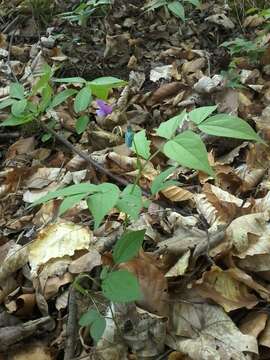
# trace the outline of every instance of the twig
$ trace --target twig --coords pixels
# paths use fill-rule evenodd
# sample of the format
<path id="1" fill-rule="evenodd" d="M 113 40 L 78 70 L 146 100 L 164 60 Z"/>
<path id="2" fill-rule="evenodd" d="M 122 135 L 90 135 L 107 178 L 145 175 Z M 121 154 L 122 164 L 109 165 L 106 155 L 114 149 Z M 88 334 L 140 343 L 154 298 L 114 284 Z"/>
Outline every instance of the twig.
<path id="1" fill-rule="evenodd" d="M 9 138 L 11 139 L 20 137 L 22 135 L 18 132 L 12 132 L 10 133 L 0 133 L 0 141 L 1 139 L 5 139 L 5 140 Z"/>
<path id="2" fill-rule="evenodd" d="M 88 156 L 88 155 L 74 147 L 71 143 L 62 136 L 46 125 L 40 122 L 41 125 L 44 129 L 45 130 L 50 133 L 61 142 L 70 150 L 78 155 L 85 160 L 88 164 L 92 166 L 102 173 L 106 174 L 109 177 L 114 180 L 119 184 L 124 186 L 128 186 L 129 182 L 122 178 L 116 175 L 115 175 Z"/>
<path id="3" fill-rule="evenodd" d="M 99 164 L 90 157 L 85 153 L 76 148 L 66 139 L 51 128 L 39 121 L 40 126 L 47 132 L 50 133 L 70 150 L 78 155 L 86 161 L 89 165 L 93 167 L 100 172 L 106 175 L 110 178 L 118 183 L 119 185 L 124 186 L 130 185 L 130 182 L 114 174 L 110 171 Z M 170 205 L 169 208 L 183 215 L 189 215 L 191 214 L 179 207 Z M 168 202 L 161 200 L 153 200 L 153 202 L 163 207 L 168 207 Z M 149 197 L 152 195 L 148 191 L 141 189 L 144 196 Z"/>
<path id="4" fill-rule="evenodd" d="M 76 336 L 77 330 L 77 311 L 76 294 L 75 290 L 72 285 L 70 288 L 68 306 L 68 310 L 69 310 L 67 326 L 66 335 L 66 344 L 65 351 L 64 360 L 70 360 L 74 357 L 75 351 Z"/>
<path id="5" fill-rule="evenodd" d="M 7 62 L 10 69 L 12 75 L 15 81 L 18 82 L 18 80 L 15 73 L 13 72 L 10 60 L 11 52 L 11 51 L 13 40 L 16 30 L 15 30 L 11 33 L 8 49 L 8 55 Z"/>

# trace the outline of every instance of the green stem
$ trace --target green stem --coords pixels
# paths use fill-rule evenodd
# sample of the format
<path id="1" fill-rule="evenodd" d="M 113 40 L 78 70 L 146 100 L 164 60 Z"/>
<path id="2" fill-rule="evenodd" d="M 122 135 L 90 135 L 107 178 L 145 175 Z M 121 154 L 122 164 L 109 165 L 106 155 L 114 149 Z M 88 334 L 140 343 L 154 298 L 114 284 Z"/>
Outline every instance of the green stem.
<path id="1" fill-rule="evenodd" d="M 161 149 L 157 149 L 145 162 L 142 166 L 139 158 L 137 149 L 135 141 L 133 141 L 136 154 L 137 160 L 140 165 L 138 170 L 139 170 L 132 188 L 131 193 L 131 195 L 134 191 L 136 186 L 137 186 L 143 171 L 150 162 L 155 156 L 161 152 Z"/>

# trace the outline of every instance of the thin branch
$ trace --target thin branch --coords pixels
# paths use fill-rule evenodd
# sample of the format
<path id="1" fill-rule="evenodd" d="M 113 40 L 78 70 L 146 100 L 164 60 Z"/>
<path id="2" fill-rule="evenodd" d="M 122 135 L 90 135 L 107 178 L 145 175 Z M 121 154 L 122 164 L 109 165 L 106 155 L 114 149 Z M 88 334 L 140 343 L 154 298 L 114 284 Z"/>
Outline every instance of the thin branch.
<path id="1" fill-rule="evenodd" d="M 41 122 L 38 123 L 41 125 L 46 132 L 50 133 L 58 140 L 66 146 L 71 152 L 75 153 L 85 160 L 90 166 L 92 166 L 101 173 L 106 175 L 120 185 L 126 187 L 124 186 L 130 185 L 130 182 L 114 174 L 110 171 L 95 161 L 89 156 L 85 153 L 74 147 L 69 141 L 59 134 L 53 129 Z M 183 215 L 190 215 L 190 212 L 186 211 L 182 208 L 169 204 L 165 201 L 161 200 L 153 200 L 153 202 L 163 207 L 168 207 L 172 210 L 182 214 Z M 148 191 L 141 189 L 143 195 L 147 197 L 151 197 L 151 195 Z"/>
<path id="2" fill-rule="evenodd" d="M 74 357 L 77 333 L 77 311 L 76 294 L 75 290 L 72 285 L 70 288 L 68 306 L 69 313 L 68 314 L 68 318 L 66 334 L 66 344 L 65 351 L 64 360 L 70 360 Z"/>

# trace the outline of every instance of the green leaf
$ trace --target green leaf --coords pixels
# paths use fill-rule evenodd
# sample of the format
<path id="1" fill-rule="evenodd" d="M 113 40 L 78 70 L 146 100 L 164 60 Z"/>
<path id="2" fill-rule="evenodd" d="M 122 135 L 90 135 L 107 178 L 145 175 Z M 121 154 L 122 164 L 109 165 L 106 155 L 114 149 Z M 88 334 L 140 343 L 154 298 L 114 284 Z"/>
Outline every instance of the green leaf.
<path id="1" fill-rule="evenodd" d="M 11 105 L 15 102 L 16 102 L 16 100 L 8 98 L 9 99 L 7 99 L 0 101 L 0 110 L 5 108 Z"/>
<path id="2" fill-rule="evenodd" d="M 170 139 L 174 136 L 177 129 L 180 125 L 181 124 L 182 124 L 186 117 L 186 113 L 185 109 L 182 113 L 172 118 L 171 118 L 165 122 L 161 123 L 159 127 L 156 130 L 156 134 L 161 137 L 165 138 L 169 140 Z"/>
<path id="3" fill-rule="evenodd" d="M 50 66 L 46 65 L 43 67 L 42 74 L 42 75 L 38 81 L 34 85 L 32 89 L 32 94 L 34 95 L 36 94 L 46 86 L 48 85 L 49 80 L 50 80 L 53 73 L 53 72 Z"/>
<path id="4" fill-rule="evenodd" d="M 172 180 L 170 180 L 166 181 L 167 177 L 175 170 L 175 167 L 171 167 L 166 170 L 160 173 L 153 181 L 151 185 L 151 192 L 153 195 L 166 188 L 173 185 L 179 185 L 179 182 Z"/>
<path id="5" fill-rule="evenodd" d="M 259 142 L 263 142 L 261 138 L 257 134 L 248 123 L 236 116 L 232 116 L 227 114 L 219 114 L 209 118 L 202 123 L 198 126 L 200 130 L 206 133 L 211 135 L 218 136 L 233 138 L 249 140 L 253 140 Z"/>
<path id="6" fill-rule="evenodd" d="M 137 278 L 131 273 L 125 270 L 113 271 L 115 272 L 108 273 L 107 277 L 102 281 L 102 291 L 105 297 L 114 302 L 122 303 L 135 301 L 141 299 L 142 295 L 140 289 Z"/>
<path id="7" fill-rule="evenodd" d="M 44 143 L 52 138 L 52 134 L 46 133 L 42 135 L 41 141 Z"/>
<path id="8" fill-rule="evenodd" d="M 51 192 L 37 200 L 32 204 L 29 206 L 31 207 L 44 203 L 48 201 L 56 198 L 61 197 L 71 196 L 79 194 L 89 194 L 95 192 L 97 188 L 97 185 L 92 184 L 88 183 L 80 183 L 82 184 L 77 184 L 68 186 L 62 189 L 61 189 Z"/>
<path id="9" fill-rule="evenodd" d="M 90 334 L 97 343 L 102 336 L 106 327 L 106 322 L 105 318 L 96 310 L 92 309 L 90 310 L 84 314 L 82 316 L 79 321 L 80 326 L 89 326 L 90 328 Z"/>
<path id="10" fill-rule="evenodd" d="M 128 83 L 120 79 L 113 77 L 100 77 L 88 83 L 91 89 L 93 94 L 97 97 L 101 99 L 106 100 L 111 89 L 114 88 L 123 86 L 127 84 Z"/>
<path id="11" fill-rule="evenodd" d="M 27 100 L 25 99 L 21 99 L 23 100 L 20 100 L 13 102 L 11 109 L 12 114 L 16 117 L 20 116 L 24 111 L 26 107 L 27 103 Z"/>
<path id="12" fill-rule="evenodd" d="M 86 80 L 80 77 L 71 77 L 69 78 L 64 78 L 58 79 L 54 78 L 53 81 L 53 82 L 66 83 L 76 84 L 80 83 L 85 84 L 86 82 Z"/>
<path id="13" fill-rule="evenodd" d="M 120 192 L 117 186 L 113 184 L 109 183 L 104 183 L 96 186 L 96 193 L 90 196 L 87 200 L 88 207 L 92 214 L 94 218 L 95 222 L 95 229 L 97 229 L 104 217 L 116 204 L 119 198 L 119 194 Z"/>
<path id="14" fill-rule="evenodd" d="M 80 90 L 77 94 L 75 98 L 74 105 L 74 109 L 76 113 L 86 110 L 90 103 L 92 99 L 92 95 L 91 90 L 89 86 L 86 86 Z"/>
<path id="15" fill-rule="evenodd" d="M 199 124 L 202 122 L 214 112 L 217 108 L 217 106 L 204 106 L 206 107 L 202 107 L 195 109 L 188 113 L 189 118 L 196 124 L 198 125 Z"/>
<path id="16" fill-rule="evenodd" d="M 90 120 L 88 116 L 86 115 L 82 115 L 84 116 L 79 117 L 76 122 L 75 126 L 77 134 L 79 134 L 83 133 L 86 129 Z"/>
<path id="17" fill-rule="evenodd" d="M 42 89 L 41 91 L 41 95 L 42 97 L 39 106 L 39 111 L 44 112 L 46 109 L 50 104 L 53 92 L 52 87 L 51 87 L 48 82 Z"/>
<path id="18" fill-rule="evenodd" d="M 71 96 L 77 93 L 77 90 L 73 89 L 67 89 L 59 93 L 55 96 L 54 97 L 50 105 L 50 108 L 53 108 L 59 105 L 64 102 Z"/>
<path id="19" fill-rule="evenodd" d="M 142 208 L 143 208 L 142 195 L 141 189 L 137 186 L 136 185 L 133 191 L 133 185 L 129 184 L 122 192 L 118 201 L 116 205 L 119 210 L 129 215 L 134 220 L 138 219 L 139 214 Z"/>
<path id="20" fill-rule="evenodd" d="M 59 216 L 60 216 L 66 212 L 66 211 L 74 206 L 78 203 L 84 198 L 86 197 L 86 194 L 84 193 L 80 194 L 78 194 L 66 197 L 62 202 L 59 208 L 58 215 Z"/>
<path id="21" fill-rule="evenodd" d="M 132 231 L 124 233 L 121 237 L 117 242 L 114 248 L 113 253 L 113 259 L 116 265 L 117 264 L 118 264 L 129 261 L 137 255 L 142 246 L 143 240 L 144 240 L 145 230 L 140 230 L 138 231 Z"/>
<path id="22" fill-rule="evenodd" d="M 20 125 L 33 121 L 33 119 L 32 115 L 28 114 L 27 115 L 23 115 L 18 117 L 12 116 L 11 116 L 7 119 L 4 122 L 0 123 L 0 126 L 16 126 Z"/>
<path id="23" fill-rule="evenodd" d="M 185 11 L 183 6 L 179 1 L 175 0 L 176 1 L 169 2 L 167 5 L 168 9 L 177 17 L 181 19 L 183 21 L 185 21 Z"/>
<path id="24" fill-rule="evenodd" d="M 199 0 L 184 0 L 184 1 L 189 3 L 197 7 L 199 7 L 201 4 Z"/>
<path id="25" fill-rule="evenodd" d="M 188 130 L 178 135 L 173 139 L 167 142 L 164 146 L 163 150 L 166 156 L 180 164 L 184 166 L 189 168 L 203 171 L 210 175 L 214 175 L 213 171 L 209 164 L 207 151 L 204 144 L 199 136 L 192 131 Z"/>
<path id="26" fill-rule="evenodd" d="M 145 5 L 143 9 L 148 10 L 146 11 L 150 11 L 163 6 L 166 5 L 167 1 L 165 0 L 152 0 L 151 2 L 146 5 Z"/>
<path id="27" fill-rule="evenodd" d="M 24 99 L 24 88 L 21 84 L 17 83 L 11 83 L 10 86 L 10 93 L 9 91 L 10 97 L 15 98 L 20 100 Z"/>
<path id="28" fill-rule="evenodd" d="M 150 143 L 151 143 L 146 137 L 145 130 L 141 130 L 141 131 L 135 134 L 134 135 L 133 139 L 132 150 L 137 153 L 137 155 L 141 157 L 146 160 L 150 157 Z"/>

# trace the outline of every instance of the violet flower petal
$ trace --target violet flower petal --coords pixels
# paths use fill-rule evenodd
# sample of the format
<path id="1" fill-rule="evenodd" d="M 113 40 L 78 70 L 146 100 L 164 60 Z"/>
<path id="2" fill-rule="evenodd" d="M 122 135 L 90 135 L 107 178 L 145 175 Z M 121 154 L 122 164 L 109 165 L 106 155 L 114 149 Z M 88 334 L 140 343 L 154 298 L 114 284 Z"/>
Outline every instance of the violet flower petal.
<path id="1" fill-rule="evenodd" d="M 97 101 L 96 99 L 96 102 L 99 107 L 99 108 L 96 112 L 97 116 L 106 116 L 112 113 L 113 109 L 112 106 L 109 105 L 102 100 L 98 99 Z"/>

